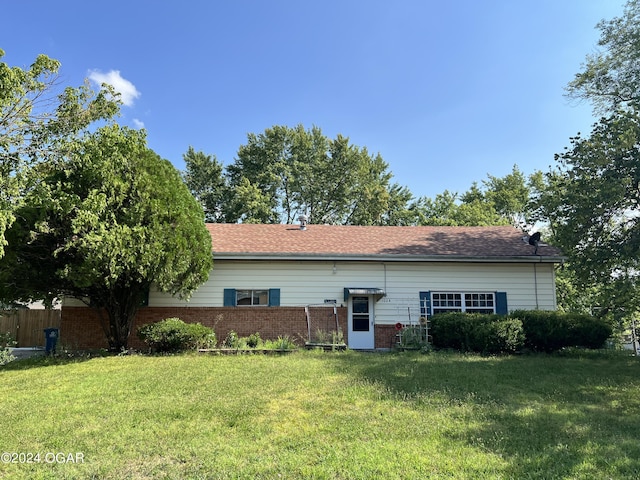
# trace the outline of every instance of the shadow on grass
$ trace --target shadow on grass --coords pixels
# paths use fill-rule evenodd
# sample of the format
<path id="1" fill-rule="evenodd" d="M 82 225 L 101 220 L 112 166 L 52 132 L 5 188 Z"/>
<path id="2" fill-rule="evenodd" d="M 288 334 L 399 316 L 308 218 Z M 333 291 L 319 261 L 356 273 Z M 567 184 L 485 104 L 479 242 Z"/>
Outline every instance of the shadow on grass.
<path id="1" fill-rule="evenodd" d="M 509 478 L 640 478 L 640 362 L 637 358 L 593 355 L 569 357 L 545 355 L 534 355 L 490 358 L 438 352 L 426 355 L 412 353 L 392 354 L 352 354 L 335 356 L 331 361 L 337 370 L 353 372 L 354 381 L 369 382 L 383 387 L 390 399 L 403 402 L 427 414 L 432 409 L 450 411 L 455 415 L 468 416 L 469 424 L 466 428 L 451 428 L 447 433 L 449 439 L 501 456 L 509 464 L 503 473 Z"/>
<path id="2" fill-rule="evenodd" d="M 51 366 L 57 366 L 82 362 L 110 355 L 103 352 L 84 352 L 82 353 L 47 355 L 38 355 L 26 358 L 13 360 L 5 364 L 0 366 L 0 372 L 5 371 L 13 371 L 26 370 Z"/>

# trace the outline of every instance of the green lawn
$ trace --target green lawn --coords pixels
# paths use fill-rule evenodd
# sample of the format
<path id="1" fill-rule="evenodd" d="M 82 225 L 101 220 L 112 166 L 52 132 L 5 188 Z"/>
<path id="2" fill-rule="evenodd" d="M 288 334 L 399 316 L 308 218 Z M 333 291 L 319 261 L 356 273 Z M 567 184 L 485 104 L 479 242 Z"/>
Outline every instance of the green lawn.
<path id="1" fill-rule="evenodd" d="M 26 454 L 16 460 L 27 460 L 27 454 L 40 454 L 40 463 L 0 463 L 0 477 L 34 479 L 255 478 L 276 479 L 317 478 L 357 479 L 478 478 L 550 479 L 567 478 L 640 478 L 640 361 L 634 357 L 607 355 L 484 357 L 441 353 L 397 354 L 297 352 L 286 356 L 222 356 L 192 355 L 157 357 L 127 356 L 71 360 L 25 360 L 0 367 L 2 430 L 0 451 Z"/>

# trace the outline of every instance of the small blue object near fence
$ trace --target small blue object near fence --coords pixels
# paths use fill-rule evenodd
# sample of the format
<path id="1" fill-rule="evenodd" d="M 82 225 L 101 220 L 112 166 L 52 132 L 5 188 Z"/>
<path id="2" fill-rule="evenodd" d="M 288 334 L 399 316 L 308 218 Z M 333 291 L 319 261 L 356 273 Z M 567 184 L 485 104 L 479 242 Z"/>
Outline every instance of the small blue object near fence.
<path id="1" fill-rule="evenodd" d="M 59 335 L 59 328 L 44 328 L 45 340 L 45 354 L 49 355 L 55 352 L 57 342 Z"/>

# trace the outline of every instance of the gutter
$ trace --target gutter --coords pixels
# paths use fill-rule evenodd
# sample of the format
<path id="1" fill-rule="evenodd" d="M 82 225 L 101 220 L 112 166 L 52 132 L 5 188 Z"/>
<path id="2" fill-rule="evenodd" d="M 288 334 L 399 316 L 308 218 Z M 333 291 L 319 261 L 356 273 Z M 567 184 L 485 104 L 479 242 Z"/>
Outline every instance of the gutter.
<path id="1" fill-rule="evenodd" d="M 520 256 L 474 256 L 452 255 L 420 255 L 404 254 L 390 255 L 368 254 L 363 255 L 345 254 L 319 254 L 269 253 L 262 254 L 250 253 L 212 252 L 215 260 L 245 260 L 268 261 L 278 260 L 297 261 L 306 260 L 343 261 L 408 262 L 438 262 L 467 263 L 563 263 L 567 257 L 557 256 L 524 255 Z"/>

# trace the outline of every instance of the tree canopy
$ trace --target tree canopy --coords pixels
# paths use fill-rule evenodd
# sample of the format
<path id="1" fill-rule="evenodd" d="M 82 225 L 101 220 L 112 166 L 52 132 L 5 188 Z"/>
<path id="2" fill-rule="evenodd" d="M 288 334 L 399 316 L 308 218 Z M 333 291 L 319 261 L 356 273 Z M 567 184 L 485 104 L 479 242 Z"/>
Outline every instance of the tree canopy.
<path id="1" fill-rule="evenodd" d="M 567 292 L 579 292 L 590 297 L 573 303 L 576 308 L 589 303 L 592 313 L 617 319 L 630 318 L 638 311 L 638 287 L 640 260 L 640 96 L 640 7 L 638 0 L 631 0 L 626 3 L 622 17 L 598 23 L 601 34 L 598 52 L 588 56 L 583 69 L 568 86 L 570 96 L 591 101 L 596 112 L 604 115 L 594 126 L 587 138 L 579 134 L 570 139 L 570 145 L 563 153 L 556 155 L 557 167 L 545 175 L 546 185 L 538 199 L 539 218 L 548 221 L 555 241 L 569 257 L 563 290 Z"/>
<path id="2" fill-rule="evenodd" d="M 186 297 L 207 279 L 212 266 L 211 239 L 205 227 L 202 208 L 189 192 L 176 169 L 148 148 L 144 132 L 111 125 L 101 128 L 68 145 L 67 155 L 63 158 L 40 165 L 33 185 L 25 197 L 23 206 L 16 211 L 16 220 L 8 232 L 7 254 L 0 262 L 0 298 L 11 300 L 52 299 L 63 295 L 80 299 L 100 314 L 110 347 L 115 350 L 126 348 L 134 316 L 152 284 L 159 290 Z"/>
<path id="3" fill-rule="evenodd" d="M 95 92 L 86 85 L 76 88 L 67 87 L 56 96 L 60 63 L 44 55 L 39 55 L 29 69 L 10 66 L 0 61 L 0 258 L 3 254 L 5 242 L 4 233 L 14 219 L 13 213 L 19 204 L 25 184 L 25 171 L 29 166 L 62 154 L 66 139 L 76 135 L 96 120 L 112 118 L 119 110 L 118 95 L 106 84 L 100 92 Z M 4 57 L 4 51 L 0 49 L 0 58 Z"/>
<path id="4" fill-rule="evenodd" d="M 407 215 L 407 201 L 412 197 L 407 189 L 391 182 L 392 176 L 388 169 L 388 165 L 379 154 L 373 156 L 366 149 L 350 144 L 349 138 L 339 135 L 334 139 L 327 138 L 317 126 L 307 130 L 301 125 L 294 127 L 275 126 L 260 134 L 249 134 L 246 145 L 240 146 L 235 162 L 226 168 L 230 194 L 226 217 L 228 222 L 293 223 L 303 213 L 314 223 L 376 225 L 387 224 Z"/>
<path id="5" fill-rule="evenodd" d="M 571 139 L 571 147 L 561 154 L 557 155 L 558 167 L 547 175 L 548 187 L 541 197 L 540 206 L 544 218 L 548 220 L 556 242 L 569 257 L 573 280 L 580 288 L 588 288 L 595 284 L 601 285 L 603 295 L 597 300 L 604 314 L 613 309 L 627 309 L 629 314 L 634 307 L 628 302 L 634 298 L 640 271 L 640 118 L 636 111 L 625 111 L 600 120 L 587 139 L 577 136 Z M 614 292 L 630 291 L 627 298 L 610 295 Z M 610 304 L 615 299 L 623 300 L 623 304 Z"/>
<path id="6" fill-rule="evenodd" d="M 204 154 L 203 152 L 197 152 L 190 146 L 187 152 L 183 156 L 186 165 L 186 169 L 183 173 L 183 178 L 188 188 L 195 198 L 199 201 L 203 208 L 205 213 L 205 220 L 208 222 L 218 222 L 224 219 L 224 212 L 227 189 L 225 180 L 223 176 L 223 167 L 216 157 Z"/>
<path id="7" fill-rule="evenodd" d="M 603 20 L 596 25 L 601 34 L 595 52 L 586 56 L 582 71 L 578 72 L 566 88 L 569 97 L 592 102 L 595 112 L 604 115 L 626 107 L 637 109 L 640 98 L 640 33 L 640 0 L 629 0 L 624 7 L 623 15 L 609 20 Z"/>
<path id="8" fill-rule="evenodd" d="M 215 158 L 190 148 L 184 156 L 186 170 L 183 175 L 191 193 L 205 205 L 208 221 L 256 223 L 294 223 L 301 214 L 306 214 L 310 223 L 369 225 L 512 225 L 523 228 L 530 216 L 530 198 L 540 185 L 541 173 L 537 172 L 527 177 L 514 165 L 512 172 L 502 177 L 490 176 L 479 186 L 475 182 L 469 190 L 461 195 L 446 190 L 434 198 L 415 197 L 408 188 L 395 182 L 389 167 L 380 154 L 372 155 L 366 149 L 351 144 L 348 137 L 337 135 L 335 139 L 328 139 L 317 126 L 307 130 L 300 124 L 294 128 L 277 125 L 260 134 L 249 134 L 247 143 L 239 147 L 236 160 L 224 169 Z"/>
<path id="9" fill-rule="evenodd" d="M 535 196 L 541 186 L 542 172 L 536 172 L 526 177 L 515 164 L 511 172 L 503 177 L 488 175 L 480 186 L 475 181 L 466 192 L 460 194 L 446 190 L 432 198 L 421 197 L 418 201 L 419 223 L 425 225 L 472 226 L 509 225 L 526 230 L 532 222 L 532 209 L 531 198 Z"/>

